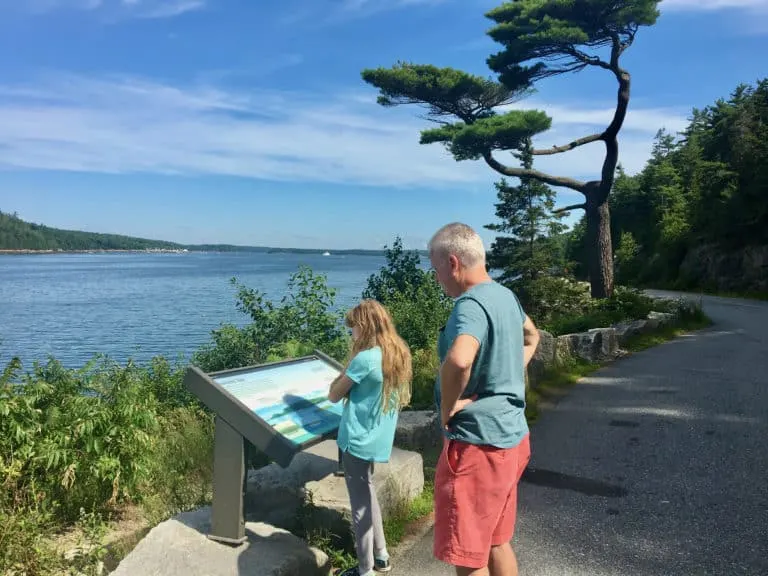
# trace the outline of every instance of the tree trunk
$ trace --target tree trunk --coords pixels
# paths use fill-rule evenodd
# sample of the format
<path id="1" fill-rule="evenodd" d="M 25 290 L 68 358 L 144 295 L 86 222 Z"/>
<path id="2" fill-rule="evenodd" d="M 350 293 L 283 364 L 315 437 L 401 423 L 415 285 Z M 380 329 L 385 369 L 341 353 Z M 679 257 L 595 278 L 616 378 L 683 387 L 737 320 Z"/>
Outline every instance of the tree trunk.
<path id="1" fill-rule="evenodd" d="M 607 200 L 598 205 L 594 205 L 588 200 L 586 209 L 587 231 L 588 268 L 591 287 L 591 294 L 593 298 L 608 298 L 613 294 L 614 284 L 613 256 L 610 223 L 610 212 Z"/>

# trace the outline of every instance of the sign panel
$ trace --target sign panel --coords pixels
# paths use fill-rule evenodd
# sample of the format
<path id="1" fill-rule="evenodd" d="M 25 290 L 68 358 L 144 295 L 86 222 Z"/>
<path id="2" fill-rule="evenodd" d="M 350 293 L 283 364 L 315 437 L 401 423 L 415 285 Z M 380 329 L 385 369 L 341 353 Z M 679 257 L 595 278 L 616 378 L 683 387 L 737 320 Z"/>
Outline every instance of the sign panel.
<path id="1" fill-rule="evenodd" d="M 296 453 L 335 435 L 340 423 L 343 407 L 341 403 L 334 405 L 326 399 L 331 382 L 341 374 L 343 366 L 318 351 L 314 355 L 298 359 L 207 374 L 193 365 L 188 368 L 184 380 L 186 387 L 219 417 L 257 448 L 283 467 L 288 466 Z"/>
<path id="2" fill-rule="evenodd" d="M 296 362 L 278 364 L 230 374 L 210 375 L 213 381 L 255 414 L 286 439 L 299 447 L 305 446 L 337 430 L 341 419 L 342 403 L 334 404 L 326 399 L 330 385 L 340 374 L 340 370 L 319 358 L 307 358 Z"/>

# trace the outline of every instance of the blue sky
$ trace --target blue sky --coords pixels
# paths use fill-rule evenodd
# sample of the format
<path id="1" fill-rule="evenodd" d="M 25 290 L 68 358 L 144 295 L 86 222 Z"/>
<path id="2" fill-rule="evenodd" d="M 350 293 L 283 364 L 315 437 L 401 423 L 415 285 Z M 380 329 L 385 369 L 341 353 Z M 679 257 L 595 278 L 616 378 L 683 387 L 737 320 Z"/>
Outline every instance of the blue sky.
<path id="1" fill-rule="evenodd" d="M 375 92 L 360 80 L 360 70 L 404 60 L 450 66 L 486 75 L 485 59 L 496 47 L 484 34 L 490 23 L 482 15 L 499 2 L 475 0 L 0 0 L 0 211 L 16 211 L 26 219 L 63 227 L 130 234 L 190 243 L 211 242 L 300 247 L 380 247 L 399 234 L 410 247 L 423 247 L 430 234 L 446 221 L 461 220 L 479 228 L 493 220 L 495 174 L 479 162 L 455 163 L 440 146 L 418 146 L 418 131 L 424 125 L 414 109 L 385 110 L 375 105 Z M 768 53 L 768 0 L 664 0 L 661 19 L 655 28 L 642 29 L 622 63 L 633 74 L 633 99 L 621 141 L 621 161 L 631 173 L 643 167 L 657 129 L 681 130 L 692 107 L 702 107 L 727 94 L 740 82 L 753 82 L 765 74 L 764 55 Z M 561 144 L 605 127 L 611 118 L 616 83 L 606 71 L 596 70 L 543 82 L 524 106 L 547 110 L 554 119 L 553 129 L 538 140 L 541 145 Z M 598 177 L 603 149 L 597 144 L 570 153 L 542 159 L 539 169 L 586 179 Z M 564 190 L 559 200 L 571 203 L 576 197 Z"/>

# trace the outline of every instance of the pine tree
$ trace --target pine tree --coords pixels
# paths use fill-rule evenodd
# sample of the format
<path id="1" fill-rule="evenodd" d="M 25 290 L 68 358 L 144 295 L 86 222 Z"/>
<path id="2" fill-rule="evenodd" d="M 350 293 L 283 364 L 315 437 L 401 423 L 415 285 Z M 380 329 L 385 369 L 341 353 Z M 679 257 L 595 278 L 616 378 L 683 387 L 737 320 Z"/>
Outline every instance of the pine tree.
<path id="1" fill-rule="evenodd" d="M 639 28 L 654 25 L 659 15 L 658 0 L 570 0 L 517 0 L 505 2 L 485 15 L 494 23 L 487 34 L 503 48 L 486 60 L 498 81 L 447 68 L 401 62 L 392 67 L 363 70 L 363 80 L 379 90 L 379 103 L 384 106 L 417 105 L 427 108 L 427 118 L 440 126 L 422 131 L 420 143 L 425 144 L 440 143 L 446 147 L 457 161 L 482 160 L 493 170 L 507 177 L 529 176 L 547 185 L 568 188 L 584 195 L 583 202 L 562 210 L 585 210 L 587 257 L 592 296 L 599 299 L 610 296 L 613 290 L 613 259 L 610 226 L 609 198 L 619 157 L 618 136 L 624 123 L 630 99 L 631 75 L 622 65 L 621 58 L 633 43 Z M 605 147 L 600 180 L 583 181 L 501 163 L 498 152 L 519 151 L 523 142 L 551 128 L 551 117 L 539 110 L 509 110 L 505 105 L 524 96 L 545 78 L 582 71 L 586 69 L 602 70 L 616 80 L 616 104 L 611 122 L 604 130 L 562 145 L 533 151 L 533 156 L 561 154 L 600 141 Z"/>
<path id="2" fill-rule="evenodd" d="M 499 196 L 496 205 L 496 215 L 501 222 L 486 225 L 487 229 L 504 234 L 497 238 L 491 247 L 489 258 L 489 267 L 502 271 L 501 281 L 507 283 L 528 282 L 552 271 L 558 263 L 558 250 L 556 236 L 564 232 L 565 227 L 561 222 L 562 214 L 553 214 L 556 194 L 550 187 L 531 177 L 522 176 L 518 186 L 510 186 L 505 179 L 495 184 Z M 522 146 L 522 151 L 516 154 L 525 170 L 531 170 L 533 165 L 532 143 L 529 138 Z"/>

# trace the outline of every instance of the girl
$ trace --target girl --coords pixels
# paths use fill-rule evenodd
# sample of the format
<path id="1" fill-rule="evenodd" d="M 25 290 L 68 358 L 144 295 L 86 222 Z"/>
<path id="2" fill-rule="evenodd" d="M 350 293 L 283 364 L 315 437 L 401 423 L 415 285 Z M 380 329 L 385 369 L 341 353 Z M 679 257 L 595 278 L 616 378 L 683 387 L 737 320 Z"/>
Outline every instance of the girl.
<path id="1" fill-rule="evenodd" d="M 349 362 L 344 373 L 331 384 L 328 398 L 334 403 L 345 400 L 337 441 L 340 448 L 351 506 L 357 554 L 359 565 L 344 572 L 341 576 L 372 576 L 374 571 L 387 572 L 391 570 L 383 529 L 382 518 L 372 479 L 374 462 L 388 462 L 392 449 L 399 410 L 410 402 L 412 369 L 410 349 L 398 334 L 386 309 L 375 300 L 365 300 L 346 314 L 346 325 L 351 329 L 353 343 Z"/>

